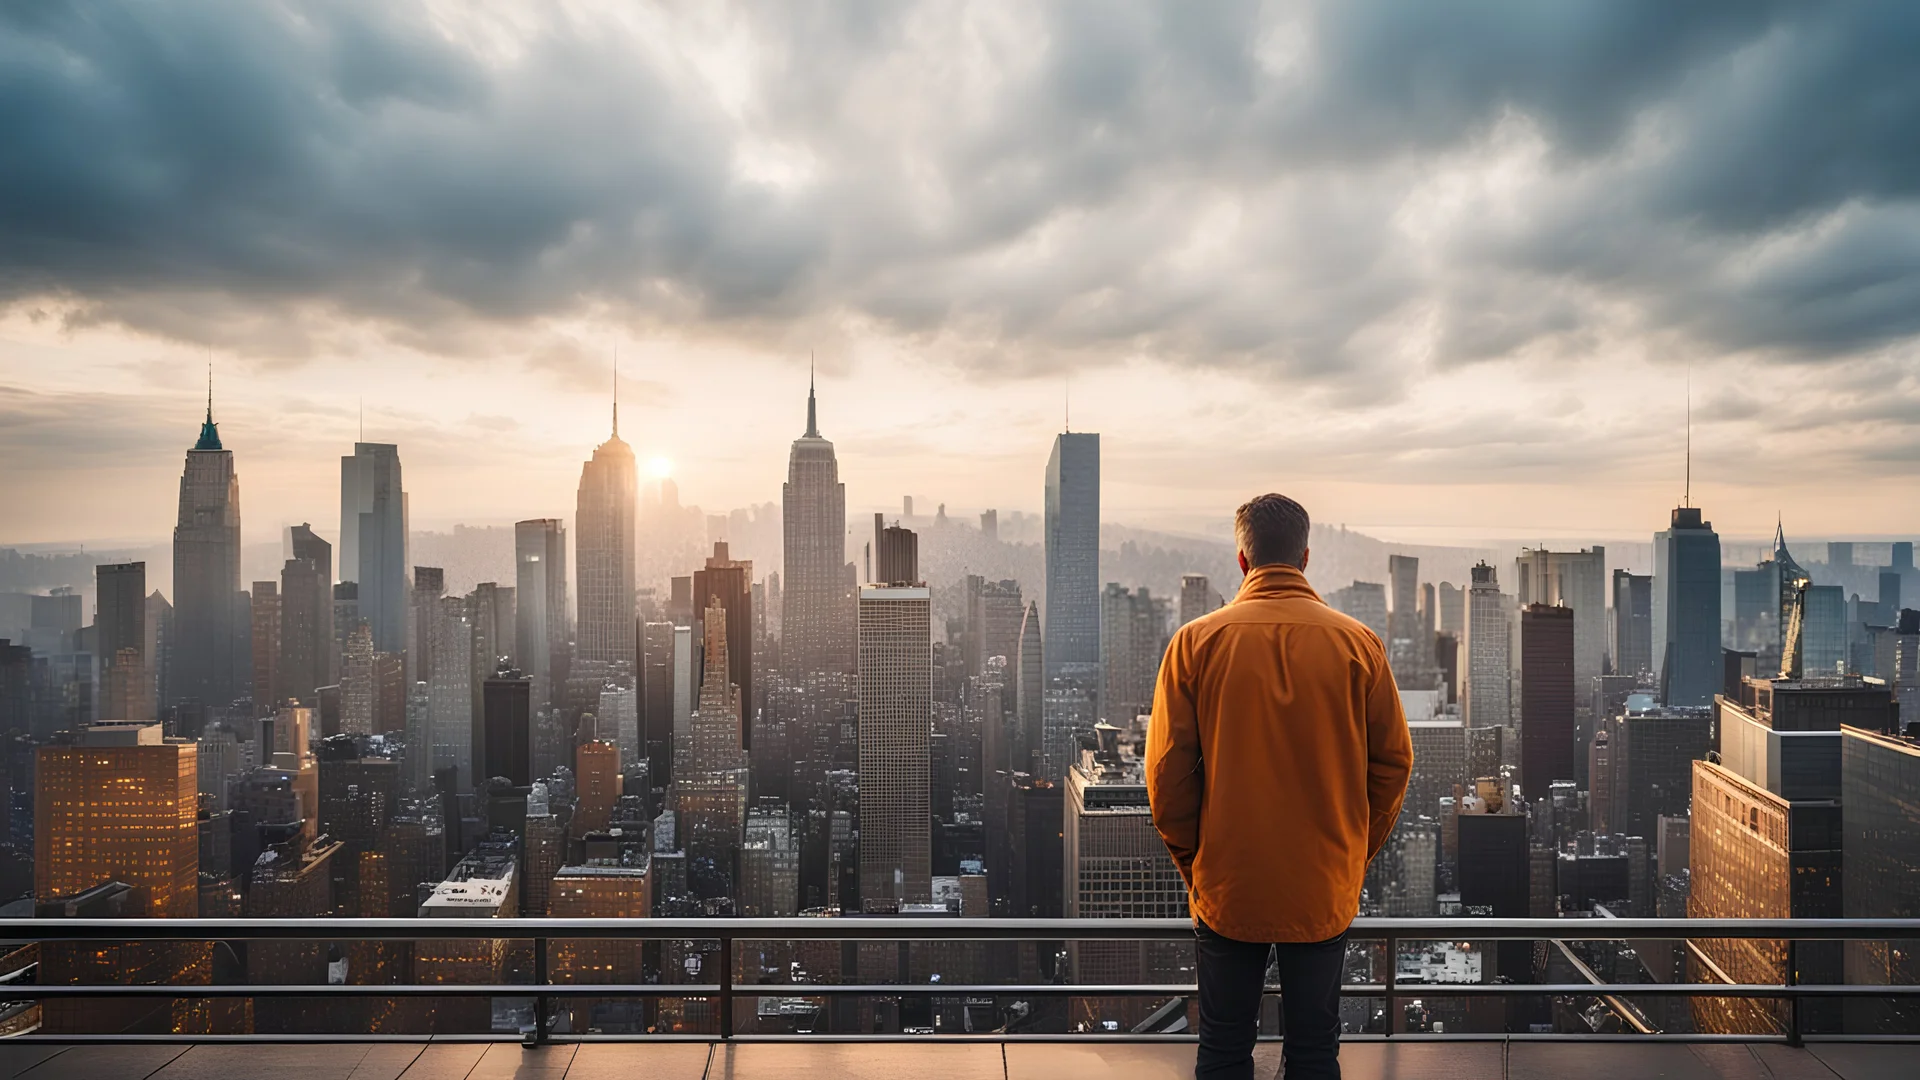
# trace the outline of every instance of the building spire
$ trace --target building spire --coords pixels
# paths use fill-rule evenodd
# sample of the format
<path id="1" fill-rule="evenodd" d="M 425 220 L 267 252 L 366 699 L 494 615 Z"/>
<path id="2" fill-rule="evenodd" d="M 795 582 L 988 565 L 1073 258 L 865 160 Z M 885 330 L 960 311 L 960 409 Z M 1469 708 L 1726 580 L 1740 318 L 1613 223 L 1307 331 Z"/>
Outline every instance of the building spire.
<path id="1" fill-rule="evenodd" d="M 810 438 L 820 438 L 817 426 L 817 416 L 814 385 L 815 381 L 814 372 L 814 357 L 810 349 L 809 366 L 809 388 L 807 412 L 807 425 L 805 437 Z"/>
<path id="2" fill-rule="evenodd" d="M 193 449 L 198 450 L 212 450 L 217 451 L 223 449 L 212 414 L 213 376 L 211 359 L 208 363 L 208 391 L 206 412 L 200 437 Z"/>
<path id="3" fill-rule="evenodd" d="M 614 348 L 613 379 L 612 408 L 612 437 L 618 439 L 618 387 L 619 383 L 618 362 L 618 349 L 616 344 Z"/>

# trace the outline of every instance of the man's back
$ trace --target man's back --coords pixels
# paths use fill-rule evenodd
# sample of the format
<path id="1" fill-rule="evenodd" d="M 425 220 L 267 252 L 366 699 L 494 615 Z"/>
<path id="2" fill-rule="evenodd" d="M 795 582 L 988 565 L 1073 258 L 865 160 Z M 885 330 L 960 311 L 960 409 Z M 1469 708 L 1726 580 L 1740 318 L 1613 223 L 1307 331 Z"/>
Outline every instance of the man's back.
<path id="1" fill-rule="evenodd" d="M 1255 567 L 1232 604 L 1179 629 L 1162 664 L 1148 743 L 1148 784 L 1155 820 L 1188 884 L 1195 916 L 1220 935 L 1247 942 L 1317 942 L 1343 933 L 1355 914 L 1366 865 L 1394 827 L 1411 765 L 1411 744 L 1394 682 L 1379 639 L 1362 624 L 1327 607 L 1292 565 Z"/>

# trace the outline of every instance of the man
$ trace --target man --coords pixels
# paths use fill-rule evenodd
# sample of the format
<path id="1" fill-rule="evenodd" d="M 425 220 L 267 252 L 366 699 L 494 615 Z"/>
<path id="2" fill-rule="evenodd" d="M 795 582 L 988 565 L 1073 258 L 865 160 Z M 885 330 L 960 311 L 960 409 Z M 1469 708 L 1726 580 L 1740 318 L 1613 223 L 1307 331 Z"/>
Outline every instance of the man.
<path id="1" fill-rule="evenodd" d="M 1195 922 L 1200 1014 L 1196 1078 L 1250 1078 L 1268 955 L 1277 951 L 1282 997 L 1284 1075 L 1290 1079 L 1338 1077 L 1339 997 L 1347 929 L 1356 913 L 1365 870 L 1395 825 L 1413 762 L 1410 736 L 1382 643 L 1365 625 L 1328 607 L 1307 583 L 1309 516 L 1298 502 L 1270 493 L 1240 506 L 1234 523 L 1243 582 L 1234 602 L 1178 630 L 1161 665 L 1147 744 L 1147 781 L 1154 822 L 1186 882 Z"/>

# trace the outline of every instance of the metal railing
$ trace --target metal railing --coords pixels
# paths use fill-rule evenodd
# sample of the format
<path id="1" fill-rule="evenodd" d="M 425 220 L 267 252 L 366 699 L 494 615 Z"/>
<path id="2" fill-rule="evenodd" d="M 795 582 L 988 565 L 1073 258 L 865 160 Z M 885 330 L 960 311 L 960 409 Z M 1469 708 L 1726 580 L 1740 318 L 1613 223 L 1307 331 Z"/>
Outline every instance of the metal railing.
<path id="1" fill-rule="evenodd" d="M 853 916 L 836 918 L 446 919 L 0 919 L 0 943 L 71 942 L 435 941 L 462 940 L 532 942 L 534 966 L 531 984 L 0 985 L 0 1001 L 62 998 L 270 998 L 533 997 L 533 1043 L 550 1040 L 548 1005 L 554 998 L 710 998 L 716 1007 L 720 1040 L 735 1038 L 734 1002 L 738 997 L 965 996 L 1179 997 L 1198 993 L 1194 984 L 734 983 L 734 943 L 741 941 L 1191 941 L 1193 924 L 1184 919 L 1004 919 Z M 1920 919 L 1644 919 L 1359 918 L 1348 932 L 1348 942 L 1383 941 L 1386 960 L 1384 982 L 1342 984 L 1342 996 L 1384 999 L 1385 1037 L 1392 1037 L 1394 1007 L 1409 997 L 1609 996 L 1789 999 L 1787 1042 L 1800 1042 L 1800 1002 L 1811 998 L 1920 997 L 1920 985 L 1801 984 L 1794 978 L 1797 941 L 1920 941 Z M 1786 980 L 1781 983 L 1401 983 L 1397 975 L 1398 945 L 1404 941 L 1629 941 L 1756 939 L 1786 941 Z M 547 956 L 550 943 L 569 941 L 717 941 L 718 981 L 711 983 L 551 983 Z"/>

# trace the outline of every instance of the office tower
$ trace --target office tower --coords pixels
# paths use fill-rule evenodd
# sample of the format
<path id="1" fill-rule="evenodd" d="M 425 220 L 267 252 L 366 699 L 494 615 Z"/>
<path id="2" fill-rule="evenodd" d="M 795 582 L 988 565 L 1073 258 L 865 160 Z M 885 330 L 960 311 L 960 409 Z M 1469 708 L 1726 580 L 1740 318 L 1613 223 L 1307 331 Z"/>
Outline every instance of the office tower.
<path id="1" fill-rule="evenodd" d="M 624 768 L 646 759 L 639 728 L 639 692 L 631 686 L 618 686 L 609 684 L 600 691 L 596 716 L 598 737 L 615 744 L 619 748 L 620 764 Z"/>
<path id="2" fill-rule="evenodd" d="M 738 912 L 743 917 L 791 917 L 798 911 L 800 855 L 784 803 L 748 814 L 741 854 L 741 880 Z"/>
<path id="3" fill-rule="evenodd" d="M 1803 671 L 1809 675 L 1841 675 L 1848 673 L 1849 639 L 1849 621 L 1847 615 L 1847 602 L 1843 588 L 1838 585 L 1807 585 L 1803 590 L 1802 612 Z"/>
<path id="4" fill-rule="evenodd" d="M 399 655 L 407 649 L 408 597 L 408 501 L 403 485 L 397 445 L 355 442 L 353 455 L 341 457 L 341 555 L 339 571 L 341 582 L 356 582 L 360 617 L 371 626 L 375 650 Z"/>
<path id="5" fill-rule="evenodd" d="M 669 623 L 649 621 L 641 630 L 640 721 L 643 757 L 648 761 L 653 782 L 660 787 L 670 786 L 672 775 L 671 753 L 674 729 L 673 625 Z"/>
<path id="6" fill-rule="evenodd" d="M 468 615 L 468 605 L 459 598 L 439 597 L 423 613 L 428 647 L 435 658 L 426 681 L 429 737 L 433 770 L 456 768 L 458 778 L 475 787 L 494 773 L 476 774 L 475 764 L 485 766 L 486 729 L 483 709 L 480 723 L 476 723 L 475 686 L 496 670 L 487 663 L 475 670 L 479 634 Z M 481 760 L 475 761 L 477 749 Z"/>
<path id="7" fill-rule="evenodd" d="M 1697 507 L 1683 507 L 1674 509 L 1670 529 L 1655 534 L 1655 575 L 1653 605 L 1655 669 L 1665 688 L 1665 704 L 1677 706 L 1709 705 L 1720 683 L 1721 613 L 1720 539 Z"/>
<path id="8" fill-rule="evenodd" d="M 911 585 L 920 581 L 918 565 L 918 538 L 916 533 L 897 524 L 890 526 L 884 525 L 881 515 L 876 513 L 874 519 L 874 583 Z"/>
<path id="9" fill-rule="evenodd" d="M 467 598 L 475 630 L 475 659 L 482 669 L 490 671 L 502 666 L 515 667 L 518 661 L 513 655 L 516 646 L 517 624 L 516 587 L 501 586 L 494 582 L 481 582 Z"/>
<path id="10" fill-rule="evenodd" d="M 1375 912 L 1384 917 L 1430 917 L 1437 914 L 1436 873 L 1440 858 L 1441 833 L 1439 824 L 1429 816 L 1403 814 L 1381 850 L 1365 869 L 1364 886 Z"/>
<path id="11" fill-rule="evenodd" d="M 858 774 L 860 805 L 859 876 L 862 905 L 930 901 L 931 879 L 929 740 L 932 706 L 931 592 L 925 586 L 864 586 L 859 593 L 857 640 L 859 689 L 858 726 Z"/>
<path id="12" fill-rule="evenodd" d="M 363 622 L 350 631 L 343 651 L 341 667 L 341 734 L 370 735 L 374 730 L 376 682 L 372 629 Z"/>
<path id="13" fill-rule="evenodd" d="M 744 827 L 748 795 L 747 753 L 742 743 L 744 721 L 741 688 L 730 681 L 729 614 L 716 594 L 701 614 L 706 664 L 699 688 L 698 704 L 684 722 L 684 734 L 676 732 L 673 797 L 679 838 L 689 859 L 710 859 L 731 884 L 738 880 L 731 871 Z M 676 628 L 676 636 L 686 635 L 688 628 Z"/>
<path id="14" fill-rule="evenodd" d="M 1388 637 L 1388 613 L 1386 587 L 1378 583 L 1354 581 L 1351 585 L 1331 591 L 1326 598 L 1328 605 L 1353 617 L 1368 627 L 1385 645 Z"/>
<path id="15" fill-rule="evenodd" d="M 272 581 L 254 581 L 251 590 L 251 696 L 256 716 L 271 714 L 277 707 L 275 692 L 279 684 L 278 665 L 281 648 L 281 606 L 277 583 Z"/>
<path id="16" fill-rule="evenodd" d="M 575 750 L 575 767 L 577 802 L 571 832 L 577 837 L 609 828 L 621 791 L 620 760 L 619 748 L 610 742 L 595 740 L 581 743 Z"/>
<path id="17" fill-rule="evenodd" d="M 447 839 L 438 802 L 430 799 L 410 799 L 399 803 L 376 839 L 375 849 L 382 861 L 388 889 L 386 917 L 410 918 L 417 916 L 423 887 L 430 888 L 442 878 L 448 865 Z"/>
<path id="18" fill-rule="evenodd" d="M 533 706 L 538 712 L 551 708 L 559 698 L 555 681 L 564 675 L 568 639 L 565 530 L 559 519 L 532 519 L 515 523 L 516 567 L 516 663 L 532 682 Z"/>
<path id="19" fill-rule="evenodd" d="M 1390 555 L 1388 561 L 1388 596 L 1387 631 L 1382 640 L 1387 647 L 1390 666 L 1396 672 L 1411 672 L 1417 669 L 1430 667 L 1430 634 L 1422 634 L 1418 557 Z"/>
<path id="20" fill-rule="evenodd" d="M 445 593 L 445 577 L 443 568 L 415 566 L 412 571 L 412 585 L 409 597 L 409 612 L 407 642 L 405 653 L 405 678 L 408 683 L 430 681 L 434 663 L 431 624 Z"/>
<path id="21" fill-rule="evenodd" d="M 1119 727 L 1103 724 L 1096 727 L 1097 750 L 1083 750 L 1066 775 L 1063 814 L 1064 905 L 1066 918 L 1184 918 L 1189 916 L 1185 884 L 1154 827 L 1146 791 L 1144 768 L 1133 747 L 1121 747 Z M 1178 972 L 1178 945 L 1142 942 L 1068 942 L 1073 983 L 1118 984 L 1160 981 Z"/>
<path id="22" fill-rule="evenodd" d="M 1694 762 L 1690 851 L 1691 886 L 1687 908 L 1689 918 L 1841 918 L 1841 858 L 1842 818 L 1837 786 L 1823 798 L 1791 798 L 1769 790 L 1724 766 L 1703 760 Z M 1778 940 L 1693 939 L 1703 958 L 1691 963 L 1695 980 L 1748 983 L 1787 982 L 1786 942 Z M 1704 1034 L 1777 1033 L 1787 1030 L 1786 1000 L 1693 998 L 1695 1029 Z M 1798 981 L 1810 983 L 1841 982 L 1840 942 L 1799 942 L 1796 959 Z M 1832 1002 L 1804 1002 L 1802 1020 L 1807 1030 L 1829 1030 L 1838 1013 Z"/>
<path id="23" fill-rule="evenodd" d="M 148 595 L 145 603 L 143 637 L 143 660 L 148 670 L 150 690 L 148 700 L 157 710 L 160 704 L 173 700 L 170 685 L 173 645 L 175 635 L 174 608 L 161 591 L 155 588 Z M 18 725 L 24 730 L 30 730 L 30 724 Z"/>
<path id="24" fill-rule="evenodd" d="M 1005 915 L 1016 918 L 1059 918 L 1064 912 L 1063 873 L 1065 785 L 1017 772 L 1008 778 L 1006 822 L 1008 856 L 1005 870 L 989 870 L 1007 875 Z"/>
<path id="25" fill-rule="evenodd" d="M 984 673 L 988 662 L 994 657 L 1004 657 L 1010 666 L 1017 665 L 1019 658 L 1019 636 L 1026 609 L 1019 582 L 1009 579 L 989 582 L 979 575 L 967 575 L 966 580 L 966 620 L 965 667 L 967 675 L 976 676 Z"/>
<path id="26" fill-rule="evenodd" d="M 583 465 L 578 488 L 575 531 L 578 602 L 577 658 L 588 661 L 633 663 L 635 658 L 635 606 L 637 473 L 633 451 L 619 436 L 616 399 L 611 437 L 595 449 L 591 460 Z"/>
<path id="27" fill-rule="evenodd" d="M 783 560 L 781 634 L 781 660 L 789 678 L 797 682 L 816 672 L 849 672 L 853 669 L 852 604 L 846 584 L 846 514 L 844 485 L 839 481 L 833 444 L 819 435 L 813 386 L 809 383 L 807 431 L 791 445 L 788 477 L 782 488 Z"/>
<path id="28" fill-rule="evenodd" d="M 1530 864 L 1526 816 L 1508 801 L 1497 779 L 1477 778 L 1473 791 L 1462 800 L 1457 819 L 1458 877 L 1462 915 L 1501 918 L 1526 918 L 1531 914 Z M 1491 982 L 1499 975 L 1517 982 L 1532 981 L 1531 942 L 1502 941 L 1491 953 L 1492 963 L 1483 968 L 1483 981 Z"/>
<path id="29" fill-rule="evenodd" d="M 155 715 L 146 645 L 146 578 L 144 561 L 96 566 L 95 656 L 100 667 L 100 683 L 108 687 L 102 719 L 142 723 L 153 721 Z M 112 676 L 116 667 L 128 667 L 117 680 Z"/>
<path id="30" fill-rule="evenodd" d="M 1414 761 L 1403 806 L 1403 816 L 1426 816 L 1436 821 L 1442 820 L 1441 799 L 1453 797 L 1457 787 L 1463 788 L 1472 779 L 1468 766 L 1467 733 L 1461 720 L 1456 716 L 1407 720 L 1414 751 Z"/>
<path id="31" fill-rule="evenodd" d="M 1470 728 L 1502 727 L 1511 725 L 1510 676 L 1511 626 L 1509 597 L 1499 591 L 1496 570 L 1482 561 L 1473 568 L 1466 606 L 1467 673 L 1464 682 L 1464 714 Z"/>
<path id="32" fill-rule="evenodd" d="M 197 747 L 193 742 L 164 741 L 158 724 L 103 724 L 84 729 L 74 744 L 39 747 L 35 756 L 34 791 L 35 899 L 45 902 L 73 896 L 106 882 L 119 881 L 140 890 L 146 902 L 141 917 L 190 918 L 198 914 Z"/>
<path id="33" fill-rule="evenodd" d="M 1920 862 L 1920 756 L 1920 747 L 1912 740 L 1843 727 L 1841 766 L 1843 917 L 1920 919 L 1920 889 L 1914 885 L 1915 869 Z M 1883 941 L 1849 941 L 1844 946 L 1845 982 L 1858 985 L 1911 985 L 1920 981 L 1920 959 L 1904 943 Z M 1920 1018 L 1920 1002 L 1897 998 L 1850 998 L 1844 1006 L 1846 1032 L 1857 1035 L 1908 1033 Z"/>
<path id="34" fill-rule="evenodd" d="M 483 721 L 484 739 L 483 772 L 473 779 L 476 785 L 491 777 L 503 777 L 515 786 L 526 786 L 532 783 L 532 682 L 517 671 L 507 670 L 486 678 L 483 684 Z"/>
<path id="35" fill-rule="evenodd" d="M 1575 552 L 1556 552 L 1543 549 L 1522 549 L 1516 563 L 1518 605 L 1523 609 L 1532 604 L 1545 604 L 1568 608 L 1573 611 L 1573 684 L 1583 694 L 1601 673 L 1607 652 L 1608 635 L 1606 617 L 1608 580 L 1604 547 L 1597 546 Z"/>
<path id="36" fill-rule="evenodd" d="M 333 633 L 331 545 L 313 533 L 309 525 L 303 523 L 291 528 L 293 557 L 283 564 L 279 586 L 280 620 L 277 698 L 287 698 L 311 705 L 320 686 L 334 685 L 331 663 Z"/>
<path id="37" fill-rule="evenodd" d="M 1043 699 L 1045 675 L 1039 607 L 1036 601 L 1027 601 L 1018 637 L 1018 663 L 1015 674 L 1016 689 L 1015 693 L 1018 738 L 1013 749 L 1013 771 L 1033 773 L 1038 769 L 1045 737 Z"/>
<path id="38" fill-rule="evenodd" d="M 549 894 L 550 916 L 556 918 L 632 919 L 652 916 L 654 900 L 653 862 L 649 853 L 620 846 L 610 850 L 593 845 L 582 861 L 559 868 L 550 881 Z M 630 985 L 644 981 L 642 959 L 645 943 L 637 940 L 570 938 L 554 942 L 551 975 L 556 984 L 611 984 Z M 591 1001 L 570 998 L 566 1007 L 572 1010 L 570 1030 L 600 1029 L 590 1018 Z"/>
<path id="39" fill-rule="evenodd" d="M 1183 574 L 1181 580 L 1181 589 L 1179 597 L 1179 621 L 1182 626 L 1220 607 L 1219 599 L 1213 590 L 1208 577 L 1201 574 Z"/>
<path id="40" fill-rule="evenodd" d="M 1576 612 L 1570 608 L 1537 603 L 1526 606 L 1521 613 L 1522 684 L 1521 689 L 1521 778 L 1526 792 L 1534 799 L 1545 795 L 1552 782 L 1575 779 L 1574 669 L 1577 623 Z"/>
<path id="41" fill-rule="evenodd" d="M 250 658 L 241 595 L 239 483 L 232 452 L 224 449 L 211 416 L 211 394 L 199 441 L 188 451 L 181 481 L 177 524 L 173 536 L 175 632 L 169 687 L 173 702 L 193 702 L 204 708 L 224 709 L 246 691 Z"/>
<path id="42" fill-rule="evenodd" d="M 725 612 L 726 648 L 723 654 L 727 665 L 725 681 L 738 688 L 742 713 L 739 744 L 744 748 L 751 748 L 753 715 L 750 708 L 754 699 L 753 652 L 752 561 L 731 559 L 728 543 L 717 541 L 705 566 L 693 574 L 693 597 L 696 608 L 694 631 L 706 641 L 701 622 L 708 610 L 716 604 Z M 708 651 L 703 662 L 711 665 L 714 654 Z"/>
<path id="43" fill-rule="evenodd" d="M 1608 805 L 1608 828 L 1604 830 L 1623 836 L 1655 837 L 1661 816 L 1684 817 L 1688 813 L 1692 794 L 1692 761 L 1704 759 L 1713 748 L 1713 711 L 1705 708 L 1660 708 L 1626 712 L 1610 721 L 1604 732 L 1610 735 L 1604 772 L 1589 775 L 1594 803 Z"/>
<path id="44" fill-rule="evenodd" d="M 1652 601 L 1653 579 L 1651 575 L 1637 575 L 1623 569 L 1616 569 L 1613 574 L 1614 631 L 1613 636 L 1613 667 L 1616 674 L 1638 677 L 1652 674 Z"/>
<path id="45" fill-rule="evenodd" d="M 1102 596 L 1102 625 L 1101 642 L 1104 680 L 1100 706 L 1105 717 L 1117 724 L 1130 723 L 1134 716 L 1150 712 L 1159 666 L 1167 644 L 1165 604 L 1154 600 L 1145 586 L 1130 591 L 1116 583 L 1109 583 Z"/>
<path id="46" fill-rule="evenodd" d="M 333 858 L 335 903 L 349 917 L 388 917 L 388 885 L 383 874 L 372 876 L 362 875 L 363 866 L 398 807 L 402 791 L 400 762 L 389 758 L 361 757 L 351 737 L 336 737 L 323 742 L 317 759 L 319 832 L 344 846 Z"/>
<path id="47" fill-rule="evenodd" d="M 1441 582 L 1437 588 L 1438 632 L 1450 634 L 1461 640 L 1465 640 L 1466 628 L 1466 591 L 1447 582 Z"/>
<path id="48" fill-rule="evenodd" d="M 516 918 L 520 910 L 521 879 L 517 840 L 510 832 L 491 834 L 455 865 L 418 906 L 418 918 Z M 512 943 L 498 939 L 446 939 L 415 942 L 415 980 L 421 985 L 499 985 L 512 981 Z M 436 1000 L 433 1022 L 437 1031 L 485 1032 L 491 1029 L 492 999 L 483 998 Z"/>
<path id="49" fill-rule="evenodd" d="M 1046 589 L 1045 659 L 1049 681 L 1060 674 L 1090 673 L 1100 660 L 1100 586 L 1099 577 L 1100 465 L 1099 434 L 1064 432 L 1056 437 L 1047 467 L 1044 500 Z"/>

